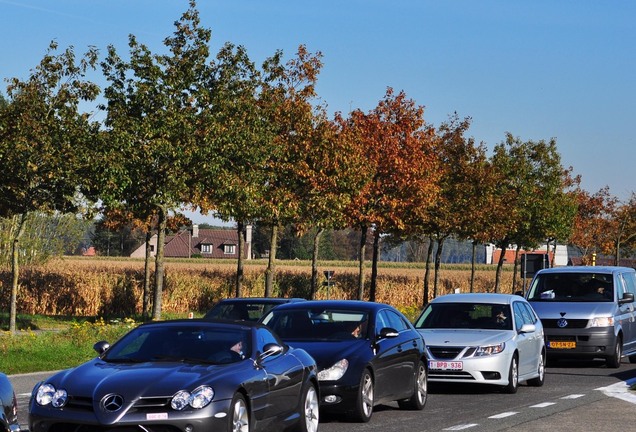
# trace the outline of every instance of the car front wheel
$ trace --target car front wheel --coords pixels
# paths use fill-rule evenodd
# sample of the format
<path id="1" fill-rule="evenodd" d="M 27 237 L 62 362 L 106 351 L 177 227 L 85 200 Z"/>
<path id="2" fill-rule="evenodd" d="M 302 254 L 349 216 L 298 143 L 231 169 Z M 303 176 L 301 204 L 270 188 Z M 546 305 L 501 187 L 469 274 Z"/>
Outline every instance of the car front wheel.
<path id="1" fill-rule="evenodd" d="M 516 355 L 514 355 L 511 361 L 508 376 L 508 383 L 503 389 L 505 393 L 512 394 L 516 393 L 518 388 L 518 360 Z"/>
<path id="2" fill-rule="evenodd" d="M 297 428 L 295 429 L 299 432 L 317 432 L 319 420 L 319 406 L 318 395 L 315 386 L 311 383 L 307 383 L 304 388 L 301 407 L 300 420 Z"/>
<path id="3" fill-rule="evenodd" d="M 358 390 L 358 394 L 356 404 L 354 411 L 354 417 L 361 422 L 368 422 L 371 418 L 373 412 L 374 402 L 374 386 L 373 379 L 368 369 L 365 369 L 362 374 Z"/>
<path id="4" fill-rule="evenodd" d="M 250 428 L 249 413 L 246 401 L 243 395 L 237 392 L 234 397 L 231 404 L 231 414 L 229 417 L 230 424 L 228 429 L 232 432 L 249 432 Z"/>

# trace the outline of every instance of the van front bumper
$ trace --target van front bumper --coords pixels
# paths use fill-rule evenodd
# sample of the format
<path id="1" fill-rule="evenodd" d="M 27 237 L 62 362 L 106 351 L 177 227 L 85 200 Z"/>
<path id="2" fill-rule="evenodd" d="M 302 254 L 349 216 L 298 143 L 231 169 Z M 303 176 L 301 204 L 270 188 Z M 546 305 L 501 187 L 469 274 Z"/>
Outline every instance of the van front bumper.
<path id="1" fill-rule="evenodd" d="M 554 357 L 575 357 L 588 358 L 601 357 L 605 358 L 615 354 L 616 346 L 616 340 L 615 329 L 612 327 L 603 327 L 605 328 L 567 329 L 544 328 L 546 341 L 547 355 Z"/>

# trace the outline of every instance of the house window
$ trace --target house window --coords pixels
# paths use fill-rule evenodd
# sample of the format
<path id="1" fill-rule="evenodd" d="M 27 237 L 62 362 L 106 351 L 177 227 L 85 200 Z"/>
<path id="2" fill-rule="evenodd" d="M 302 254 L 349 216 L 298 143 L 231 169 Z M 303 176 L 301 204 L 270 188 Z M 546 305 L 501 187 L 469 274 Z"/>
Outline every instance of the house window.
<path id="1" fill-rule="evenodd" d="M 202 244 L 201 247 L 201 252 L 204 253 L 211 253 L 212 251 L 212 245 L 208 244 Z"/>
<path id="2" fill-rule="evenodd" d="M 232 254 L 232 255 L 236 253 L 235 251 L 236 247 L 235 245 L 225 245 L 224 248 L 224 254 Z"/>

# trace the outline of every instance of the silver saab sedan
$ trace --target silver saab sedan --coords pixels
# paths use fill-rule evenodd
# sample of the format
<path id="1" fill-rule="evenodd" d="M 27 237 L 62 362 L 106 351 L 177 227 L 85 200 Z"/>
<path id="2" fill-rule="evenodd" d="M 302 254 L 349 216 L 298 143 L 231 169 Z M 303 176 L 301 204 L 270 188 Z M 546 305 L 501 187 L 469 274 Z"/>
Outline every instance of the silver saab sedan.
<path id="1" fill-rule="evenodd" d="M 529 303 L 523 298 L 517 295 L 482 293 L 469 294 L 450 294 L 436 298 L 427 305 L 415 322 L 415 326 L 426 341 L 430 382 L 451 382 L 498 385 L 505 393 L 516 393 L 520 381 L 533 386 L 542 386 L 544 382 L 546 349 L 542 324 Z"/>

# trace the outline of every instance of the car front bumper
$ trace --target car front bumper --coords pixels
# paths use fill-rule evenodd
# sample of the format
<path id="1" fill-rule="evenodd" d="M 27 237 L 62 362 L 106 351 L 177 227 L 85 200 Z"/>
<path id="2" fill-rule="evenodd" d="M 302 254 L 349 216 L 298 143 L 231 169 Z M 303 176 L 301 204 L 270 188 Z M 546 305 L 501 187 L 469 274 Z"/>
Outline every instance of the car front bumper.
<path id="1" fill-rule="evenodd" d="M 320 382 L 320 397 L 321 395 L 320 405 L 321 409 L 334 412 L 344 412 L 349 411 L 354 408 L 358 397 L 359 385 L 347 385 L 337 384 L 332 381 L 327 382 Z"/>
<path id="2" fill-rule="evenodd" d="M 195 432 L 214 430 L 227 430 L 230 412 L 231 400 L 226 400 L 214 401 L 203 409 L 178 411 L 171 410 L 160 412 L 134 412 L 124 413 L 113 422 L 100 422 L 96 415 L 90 410 L 72 410 L 56 409 L 49 406 L 43 407 L 32 402 L 29 412 L 29 432 L 36 432 L 98 432 L 115 430 L 146 430 L 150 432 L 159 431 L 172 431 Z"/>
<path id="3" fill-rule="evenodd" d="M 429 359 L 428 382 L 449 382 L 500 385 L 507 385 L 512 355 L 506 351 L 502 353 L 488 356 L 464 358 L 457 360 L 437 359 L 433 358 Z M 434 368 L 435 362 L 446 362 L 448 367 Z M 450 363 L 453 363 L 454 368 L 451 368 Z M 461 368 L 456 367 L 461 363 Z"/>

